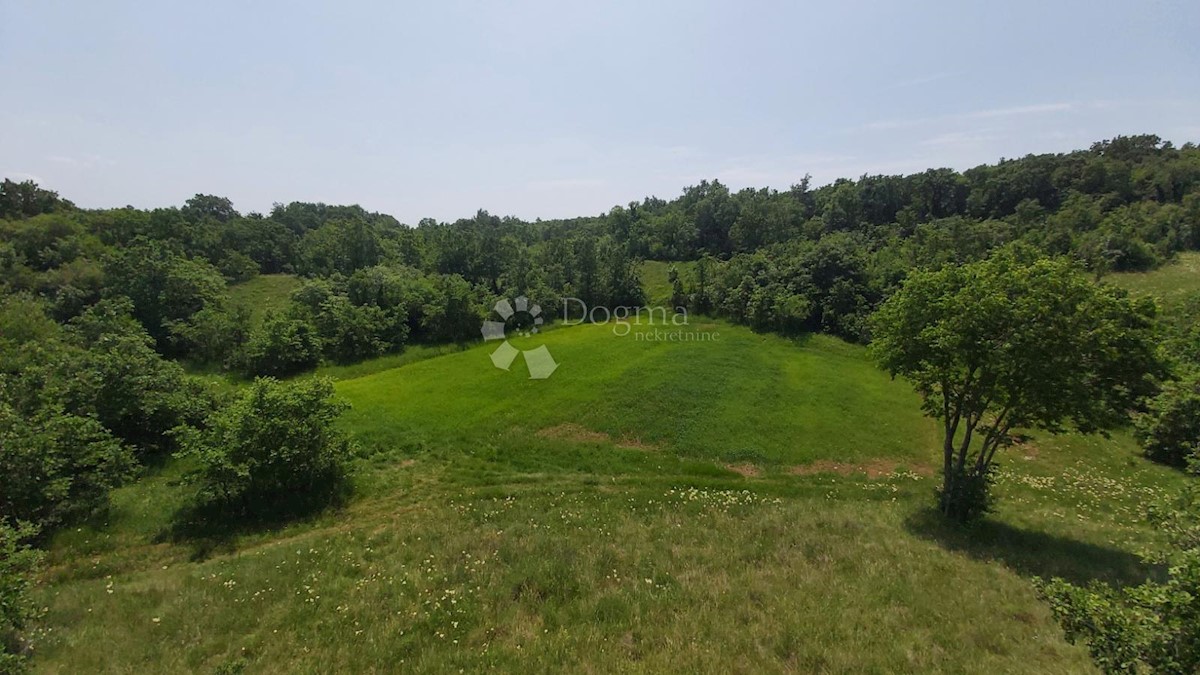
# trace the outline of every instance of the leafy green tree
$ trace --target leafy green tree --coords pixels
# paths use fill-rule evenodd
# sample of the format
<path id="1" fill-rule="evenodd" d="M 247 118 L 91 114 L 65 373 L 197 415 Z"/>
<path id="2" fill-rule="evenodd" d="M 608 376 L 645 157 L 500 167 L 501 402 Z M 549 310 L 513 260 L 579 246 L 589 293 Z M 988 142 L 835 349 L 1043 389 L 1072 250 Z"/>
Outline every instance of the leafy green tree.
<path id="1" fill-rule="evenodd" d="M 1152 338 L 1153 303 L 1131 301 L 1121 289 L 1094 284 L 1071 263 L 1058 258 L 1030 260 L 1018 250 L 1005 250 L 982 262 L 911 273 L 898 292 L 882 305 L 873 318 L 873 355 L 887 372 L 907 378 L 923 398 L 925 413 L 943 424 L 943 472 L 940 507 L 945 514 L 963 520 L 979 516 L 987 506 L 988 484 L 997 451 L 1008 443 L 1010 429 L 1038 428 L 1056 432 L 1069 427 L 1088 434 L 1123 424 L 1139 399 L 1153 391 L 1155 377 L 1163 373 Z"/>
<path id="2" fill-rule="evenodd" d="M 1200 456 L 1200 372 L 1192 371 L 1180 380 L 1166 383 L 1160 393 L 1149 402 L 1147 412 L 1139 417 L 1134 431 L 1148 458 L 1179 467 L 1185 466 L 1189 457 Z"/>
<path id="3" fill-rule="evenodd" d="M 256 276 L 260 270 L 259 263 L 240 251 L 232 250 L 226 252 L 217 262 L 217 267 L 224 277 L 232 283 L 244 282 Z"/>
<path id="4" fill-rule="evenodd" d="M 378 307 L 387 314 L 392 327 L 388 329 L 393 336 L 404 337 L 410 335 L 418 339 L 425 339 L 421 332 L 425 318 L 423 313 L 426 305 L 434 302 L 437 293 L 433 279 L 410 267 L 381 265 L 356 271 L 347 282 L 347 296 L 354 305 Z M 392 347 L 399 347 L 401 343 L 393 343 Z"/>
<path id="5" fill-rule="evenodd" d="M 253 331 L 246 345 L 243 359 L 245 370 L 252 375 L 283 377 L 314 368 L 320 363 L 322 348 L 320 336 L 309 319 L 276 312 L 269 310 L 258 328 Z"/>
<path id="6" fill-rule="evenodd" d="M 862 207 L 857 187 L 853 181 L 841 179 L 835 183 L 826 201 L 823 216 L 824 221 L 832 230 L 849 230 L 857 227 L 862 217 Z"/>
<path id="7" fill-rule="evenodd" d="M 436 342 L 452 342 L 476 339 L 483 321 L 490 309 L 487 294 L 457 275 L 441 275 L 434 279 L 434 295 L 431 301 L 424 306 L 421 333 L 426 339 Z"/>
<path id="8" fill-rule="evenodd" d="M 713 310 L 715 303 L 713 296 L 713 280 L 715 263 L 712 258 L 706 256 L 698 260 L 696 266 L 696 284 L 694 290 L 689 296 L 687 306 L 691 311 L 702 314 L 707 314 Z"/>
<path id="9" fill-rule="evenodd" d="M 232 220 L 222 229 L 222 244 L 224 248 L 233 250 L 247 256 L 258 265 L 258 271 L 265 274 L 274 274 L 292 270 L 294 265 L 294 252 L 297 236 L 283 224 L 271 219 L 251 216 Z"/>
<path id="10" fill-rule="evenodd" d="M 76 414 L 94 417 L 120 439 L 146 453 L 168 450 L 174 445 L 170 432 L 174 427 L 202 419 L 214 404 L 212 396 L 200 382 L 187 377 L 177 363 L 162 358 L 153 348 L 153 341 L 132 315 L 132 306 L 126 298 L 101 301 L 70 322 L 67 335 L 73 349 L 51 366 L 53 381 L 62 383 L 62 399 L 67 410 Z"/>
<path id="11" fill-rule="evenodd" d="M 378 226 L 372 222 L 361 218 L 331 221 L 306 234 L 299 243 L 300 271 L 307 274 L 329 276 L 338 273 L 348 275 L 359 269 L 379 264 L 384 258 L 384 244 Z"/>
<path id="12" fill-rule="evenodd" d="M 21 415 L 7 403 L 0 401 L 0 522 L 11 525 L 21 522 L 34 523 L 43 529 L 53 527 L 71 519 L 87 515 L 107 502 L 108 491 L 128 476 L 134 465 L 133 454 L 93 418 L 66 413 L 61 407 L 43 407 L 29 415 Z"/>
<path id="13" fill-rule="evenodd" d="M 0 521 L 0 673 L 19 673 L 25 670 L 28 644 L 22 633 L 37 616 L 37 609 L 29 594 L 33 581 L 33 573 L 40 563 L 43 554 L 25 544 L 36 535 L 36 529 L 28 525 L 10 526 Z"/>
<path id="14" fill-rule="evenodd" d="M 673 265 L 668 269 L 668 280 L 672 289 L 669 301 L 672 308 L 686 307 L 688 300 L 678 268 Z"/>
<path id="15" fill-rule="evenodd" d="M 815 245 L 802 251 L 796 263 L 800 286 L 811 310 L 807 323 L 809 329 L 822 330 L 852 340 L 863 340 L 867 334 L 867 317 L 880 298 L 878 290 L 871 284 L 865 241 L 850 233 L 835 233 L 822 237 Z"/>
<path id="16" fill-rule="evenodd" d="M 324 301 L 315 317 L 315 324 L 322 341 L 324 353 L 334 361 L 346 363 L 379 356 L 391 348 L 403 347 L 406 330 L 406 325 L 392 323 L 384 310 L 373 306 L 356 306 L 344 295 L 335 295 Z"/>
<path id="17" fill-rule="evenodd" d="M 19 293 L 0 298 L 0 349 L 6 350 L 12 346 L 29 343 L 44 343 L 59 339 L 62 332 L 60 326 L 47 315 L 47 309 L 44 302 L 27 293 Z"/>
<path id="18" fill-rule="evenodd" d="M 22 262 L 33 270 L 41 272 L 55 268 L 81 257 L 100 255 L 103 249 L 99 240 L 86 231 L 83 218 L 77 212 L 43 214 L 12 222 L 0 221 L 0 237 L 9 242 Z"/>
<path id="19" fill-rule="evenodd" d="M 806 281 L 793 259 L 784 261 L 761 252 L 735 256 L 723 266 L 713 285 L 711 297 L 718 299 L 716 309 L 721 313 L 758 331 L 773 330 L 788 334 L 803 330 L 812 315 L 812 309 L 807 292 Z"/>
<path id="20" fill-rule="evenodd" d="M 181 210 L 181 214 L 185 217 L 194 220 L 210 219 L 224 223 L 239 217 L 240 215 L 233 206 L 232 201 L 227 198 L 211 195 L 197 194 L 187 201 Z"/>
<path id="21" fill-rule="evenodd" d="M 178 364 L 162 358 L 152 347 L 152 341 L 132 315 L 128 299 L 103 300 L 63 327 L 48 319 L 44 306 L 20 295 L 0 304 L 0 328 L 6 335 L 0 339 L 0 373 L 6 377 L 0 397 L 22 415 L 31 418 L 47 407 L 64 414 L 93 419 L 126 444 L 145 454 L 171 447 L 170 430 L 179 424 L 205 416 L 213 398 L 198 381 L 186 377 Z"/>
<path id="22" fill-rule="evenodd" d="M 204 430 L 184 429 L 181 455 L 196 462 L 199 466 L 189 479 L 197 486 L 200 503 L 218 508 L 221 512 L 260 516 L 282 515 L 301 505 L 309 506 L 333 495 L 343 479 L 351 448 L 350 441 L 337 426 L 337 418 L 348 406 L 333 399 L 333 384 L 328 378 L 315 378 L 284 384 L 270 378 L 259 378 L 235 401 L 216 412 L 207 422 Z"/>
<path id="23" fill-rule="evenodd" d="M 115 295 L 123 295 L 132 300 L 134 315 L 155 340 L 160 349 L 169 349 L 171 324 L 186 321 L 205 307 L 222 304 L 227 301 L 226 283 L 220 272 L 204 261 L 190 259 L 163 243 L 142 239 L 114 253 L 104 264 L 110 292 Z"/>
<path id="24" fill-rule="evenodd" d="M 250 337 L 251 327 L 250 309 L 242 305 L 227 306 L 209 306 L 197 312 L 185 321 L 171 325 L 173 351 L 187 356 L 200 362 L 229 366 L 235 360 Z"/>
<path id="25" fill-rule="evenodd" d="M 40 187 L 33 181 L 16 182 L 5 178 L 0 184 L 0 219 L 16 219 L 32 217 L 44 213 L 70 209 L 74 206 L 68 201 L 59 198 L 57 193 Z"/>

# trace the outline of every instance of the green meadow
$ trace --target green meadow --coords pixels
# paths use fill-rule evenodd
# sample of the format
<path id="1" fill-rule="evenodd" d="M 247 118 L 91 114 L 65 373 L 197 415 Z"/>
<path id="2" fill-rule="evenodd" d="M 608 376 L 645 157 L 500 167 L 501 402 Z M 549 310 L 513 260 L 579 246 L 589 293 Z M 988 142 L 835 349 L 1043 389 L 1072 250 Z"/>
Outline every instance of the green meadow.
<path id="1" fill-rule="evenodd" d="M 268 275 L 257 275 L 248 280 L 229 286 L 230 299 L 233 304 L 245 306 L 250 311 L 252 324 L 257 325 L 268 309 L 285 307 L 292 292 L 300 287 L 301 279 L 291 274 L 270 274 Z"/>
<path id="2" fill-rule="evenodd" d="M 695 286 L 695 277 L 696 261 L 681 261 L 669 262 L 648 260 L 642 262 L 639 268 L 639 276 L 645 291 L 647 303 L 651 305 L 668 305 L 672 294 L 672 287 L 669 277 L 669 269 L 675 267 L 685 288 Z"/>
<path id="3" fill-rule="evenodd" d="M 1173 261 L 1156 270 L 1145 273 L 1119 273 L 1108 276 L 1105 280 L 1125 288 L 1132 293 L 1157 297 L 1168 307 L 1178 304 L 1200 293 L 1200 252 L 1188 251 L 1178 253 Z"/>
<path id="4" fill-rule="evenodd" d="M 493 342 L 334 371 L 339 395 L 353 406 L 343 421 L 359 442 L 351 500 L 303 522 L 181 537 L 171 531 L 172 513 L 186 498 L 177 462 L 116 493 L 108 516 L 57 536 L 38 595 L 45 608 L 33 666 L 43 672 L 459 672 L 485 669 L 602 672 L 1092 672 L 1085 650 L 1068 644 L 1029 583 L 1036 575 L 1132 582 L 1155 574 L 1136 555 L 1158 539 L 1141 521 L 1142 506 L 1180 484 L 1181 476 L 1142 460 L 1130 437 L 1035 436 L 1008 451 L 1001 468 L 999 513 L 966 531 L 929 514 L 938 430 L 920 414 L 916 394 L 873 367 L 862 348 L 820 335 L 790 340 L 695 317 L 685 331 L 713 335 L 706 341 L 651 341 L 649 325 L 619 337 L 613 324 L 564 327 L 513 342 L 521 350 L 544 344 L 560 366 L 548 380 L 530 380 L 520 358 L 508 372 L 491 365 Z"/>

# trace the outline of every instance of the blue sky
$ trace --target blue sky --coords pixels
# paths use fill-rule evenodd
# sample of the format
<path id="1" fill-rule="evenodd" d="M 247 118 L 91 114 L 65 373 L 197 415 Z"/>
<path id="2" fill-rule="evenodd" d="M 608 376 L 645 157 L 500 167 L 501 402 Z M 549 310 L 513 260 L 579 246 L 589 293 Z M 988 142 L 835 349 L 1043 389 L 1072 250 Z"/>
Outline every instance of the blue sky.
<path id="1" fill-rule="evenodd" d="M 255 2 L 72 2 L 4 0 L 0 13 L 0 173 L 17 179 L 32 178 L 86 207 L 178 205 L 196 192 L 228 196 L 241 211 L 267 211 L 273 202 L 312 201 L 360 204 L 406 221 L 467 217 L 480 208 L 530 219 L 595 214 L 650 194 L 668 198 L 703 178 L 717 178 L 733 187 L 787 187 L 809 173 L 819 185 L 841 176 L 917 171 L 932 166 L 968 167 L 1004 156 L 1079 148 L 1117 134 L 1156 133 L 1177 143 L 1200 140 L 1200 2 L 1022 2 L 823 3 L 697 2 L 371 3 Z"/>

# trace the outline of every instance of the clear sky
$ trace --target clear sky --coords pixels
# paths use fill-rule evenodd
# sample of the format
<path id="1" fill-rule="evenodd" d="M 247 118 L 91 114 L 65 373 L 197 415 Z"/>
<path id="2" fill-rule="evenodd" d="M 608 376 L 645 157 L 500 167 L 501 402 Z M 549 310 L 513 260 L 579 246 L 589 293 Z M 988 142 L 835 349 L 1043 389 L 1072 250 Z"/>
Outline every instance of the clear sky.
<path id="1" fill-rule="evenodd" d="M 357 203 L 413 223 L 425 216 L 448 221 L 484 209 L 526 218 L 592 215 L 650 194 L 669 198 L 705 177 L 731 185 L 785 188 L 809 173 L 819 185 L 841 176 L 909 172 L 940 165 L 961 169 L 1007 156 L 1074 149 L 1117 134 L 1155 133 L 1175 142 L 1200 141 L 1200 1 L 1017 1 L 885 2 L 535 2 L 194 2 L 0 0 L 0 170 L 6 177 L 34 179 L 84 207 L 178 205 L 196 192 L 227 196 L 245 213 L 292 200 Z"/>

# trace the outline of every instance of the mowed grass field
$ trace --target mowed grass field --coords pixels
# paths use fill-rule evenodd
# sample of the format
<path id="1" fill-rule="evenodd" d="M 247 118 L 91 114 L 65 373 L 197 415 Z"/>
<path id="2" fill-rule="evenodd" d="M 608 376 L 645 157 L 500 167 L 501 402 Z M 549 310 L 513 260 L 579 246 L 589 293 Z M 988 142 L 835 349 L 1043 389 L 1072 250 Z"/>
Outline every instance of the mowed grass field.
<path id="1" fill-rule="evenodd" d="M 238 528 L 204 540 L 171 537 L 171 514 L 184 498 L 176 463 L 116 494 L 110 515 L 57 537 L 38 594 L 47 611 L 36 635 L 35 669 L 45 672 L 468 672 L 487 669 L 527 672 L 1093 672 L 1084 649 L 1067 644 L 1029 583 L 1038 574 L 1133 583 L 1154 573 L 1135 554 L 1158 539 L 1139 517 L 1144 505 L 1180 485 L 1181 476 L 1143 461 L 1129 437 L 1036 436 L 1005 452 L 995 517 L 968 530 L 946 525 L 927 511 L 935 484 L 936 426 L 920 414 L 916 394 L 871 366 L 863 348 L 822 336 L 789 340 L 695 317 L 683 331 L 716 335 L 705 342 L 652 341 L 614 334 L 612 324 L 562 328 L 513 342 L 524 350 L 545 344 L 560 366 L 548 380 L 529 380 L 520 359 L 510 372 L 494 368 L 488 357 L 494 343 L 434 354 L 386 369 L 337 372 L 337 393 L 353 406 L 344 423 L 359 443 L 353 500 L 310 519 L 270 530 Z"/>

